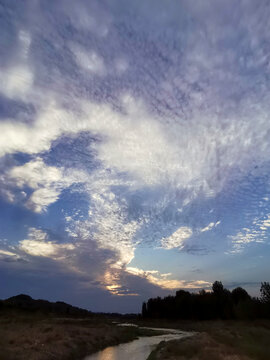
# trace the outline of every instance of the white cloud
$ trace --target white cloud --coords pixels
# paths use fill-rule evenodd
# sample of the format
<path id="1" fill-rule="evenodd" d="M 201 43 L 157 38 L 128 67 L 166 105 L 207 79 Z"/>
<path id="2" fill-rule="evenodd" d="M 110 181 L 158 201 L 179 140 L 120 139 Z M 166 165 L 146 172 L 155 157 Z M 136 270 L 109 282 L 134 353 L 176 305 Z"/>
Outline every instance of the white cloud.
<path id="1" fill-rule="evenodd" d="M 14 256 L 16 256 L 16 254 L 9 251 L 3 250 L 1 248 L 0 253 L 1 255 Z"/>
<path id="2" fill-rule="evenodd" d="M 42 230 L 34 228 L 30 228 L 28 235 L 29 239 L 26 239 L 19 242 L 19 249 L 24 252 L 32 256 L 36 256 L 47 257 L 54 259 L 59 259 L 64 258 L 67 251 L 71 251 L 75 249 L 74 245 L 70 243 L 59 244 L 53 241 L 48 240 L 48 234 Z"/>
<path id="3" fill-rule="evenodd" d="M 177 248 L 181 249 L 183 247 L 185 240 L 186 240 L 192 236 L 192 229 L 189 227 L 183 226 L 179 228 L 172 234 L 172 235 L 166 238 L 163 238 L 161 241 L 162 248 L 169 250 L 170 249 Z"/>
<path id="4" fill-rule="evenodd" d="M 206 281 L 200 280 L 189 281 L 172 279 L 168 279 L 168 277 L 172 274 L 163 274 L 158 271 L 145 271 L 141 269 L 133 267 L 127 267 L 126 270 L 129 273 L 140 277 L 145 278 L 151 283 L 165 289 L 178 289 L 183 288 L 188 289 L 207 288 L 211 286 L 211 283 Z"/>
<path id="5" fill-rule="evenodd" d="M 54 258 L 58 258 L 62 256 L 61 253 L 62 250 L 73 250 L 74 248 L 75 247 L 71 244 L 56 244 L 50 241 L 46 242 L 42 242 L 34 240 L 22 240 L 20 243 L 20 249 L 30 255 L 35 256 L 40 256 Z"/>
<path id="6" fill-rule="evenodd" d="M 171 274 L 173 273 L 163 273 L 165 274 L 161 274 L 159 275 L 163 278 L 167 278 L 173 275 Z"/>
<path id="7" fill-rule="evenodd" d="M 133 242 L 133 237 L 140 224 L 135 221 L 128 221 L 126 214 L 126 210 L 123 202 L 120 206 L 113 193 L 109 190 L 109 186 L 102 182 L 100 183 L 94 176 L 89 178 L 89 182 L 85 186 L 86 190 L 91 194 L 91 205 L 89 211 L 89 218 L 84 221 L 73 221 L 69 220 L 68 231 L 79 238 L 83 241 L 89 241 L 89 238 L 97 244 L 99 249 L 111 250 L 116 256 L 116 261 L 110 265 L 116 268 L 122 268 L 132 260 L 134 256 L 135 245 Z M 103 175 L 103 182 L 107 178 Z"/>
<path id="8" fill-rule="evenodd" d="M 94 74 L 94 75 L 103 76 L 106 74 L 106 68 L 103 59 L 94 51 L 85 50 L 85 49 L 78 45 L 73 44 L 72 46 L 71 44 L 71 49 L 74 55 L 79 66 L 81 67 L 88 72 Z"/>
<path id="9" fill-rule="evenodd" d="M 0 249 L 0 260 L 4 261 L 13 262 L 20 261 L 21 259 L 21 257 L 17 254 L 14 252 L 12 252 L 8 250 Z"/>
<path id="10" fill-rule="evenodd" d="M 203 232 L 211 230 L 215 227 L 219 225 L 221 221 L 217 221 L 215 224 L 214 222 L 208 223 L 210 224 L 200 230 L 200 232 Z"/>
<path id="11" fill-rule="evenodd" d="M 29 97 L 29 94 L 32 88 L 34 79 L 34 75 L 31 70 L 31 66 L 27 63 L 29 50 L 31 43 L 31 37 L 29 32 L 22 30 L 20 30 L 18 34 L 19 46 L 16 59 L 13 59 L 7 68 L 1 69 L 0 74 L 0 92 L 9 98 L 13 99 L 17 99 L 27 101 Z"/>
<path id="12" fill-rule="evenodd" d="M 18 65 L 12 66 L 5 70 L 6 71 L 1 71 L 0 76 L 0 91 L 6 96 L 13 99 L 21 99 L 26 100 L 28 94 L 32 87 L 34 76 L 33 78 L 33 74 L 30 70 L 27 65 L 18 64 Z"/>
<path id="13" fill-rule="evenodd" d="M 33 154 L 50 149 L 52 141 L 65 134 L 77 134 L 85 130 L 104 139 L 95 145 L 97 156 L 105 168 L 110 168 L 129 175 L 132 180 L 138 181 L 138 186 L 166 186 L 168 193 L 174 193 L 180 189 L 185 189 L 193 195 L 181 200 L 184 206 L 202 190 L 206 196 L 213 196 L 220 191 L 231 176 L 241 176 L 248 170 L 252 163 L 249 154 L 256 154 L 257 162 L 261 161 L 266 155 L 263 147 L 258 143 L 254 152 L 251 148 L 256 140 L 257 134 L 251 130 L 248 123 L 239 121 L 228 126 L 222 127 L 218 119 L 214 117 L 209 120 L 204 119 L 202 113 L 200 123 L 193 119 L 183 133 L 181 124 L 168 120 L 167 124 L 149 113 L 142 101 L 126 96 L 123 102 L 125 114 L 118 112 L 108 105 L 100 105 L 88 102 L 78 101 L 82 113 L 76 113 L 63 109 L 54 102 L 48 103 L 45 110 L 40 110 L 34 123 L 30 124 L 16 123 L 10 120 L 3 121 L 0 125 L 0 155 L 18 151 Z M 260 127 L 266 133 L 268 128 L 262 116 Z M 241 170 L 237 173 L 229 170 L 239 166 Z M 233 153 L 237 147 L 239 158 L 234 157 Z M 242 131 L 240 139 L 237 135 L 238 131 Z M 246 139 L 254 135 L 255 139 Z M 218 175 L 222 172 L 223 176 Z"/>
<path id="14" fill-rule="evenodd" d="M 20 30 L 18 35 L 20 43 L 20 51 L 21 55 L 24 60 L 27 60 L 31 43 L 31 36 L 29 32 L 24 30 Z"/>
<path id="15" fill-rule="evenodd" d="M 80 123 L 81 126 L 77 126 L 76 117 L 74 114 L 57 106 L 54 100 L 46 102 L 45 100 L 44 108 L 39 109 L 39 111 L 33 123 L 26 123 L 10 120 L 5 120 L 0 123 L 0 156 L 4 156 L 6 154 L 11 154 L 19 151 L 29 154 L 36 154 L 50 149 L 51 143 L 65 133 L 75 133 L 85 130 L 84 124 Z"/>
<path id="16" fill-rule="evenodd" d="M 60 193 L 60 191 L 52 188 L 40 188 L 32 193 L 27 202 L 27 207 L 35 212 L 39 213 L 46 209 L 49 205 L 57 201 L 59 197 Z"/>
<path id="17" fill-rule="evenodd" d="M 61 180 L 63 176 L 62 169 L 52 166 L 47 166 L 39 156 L 37 158 L 23 165 L 14 167 L 9 171 L 9 175 L 10 179 L 14 179 L 15 182 L 18 187 L 22 187 L 26 185 L 34 189 L 38 189 L 41 186 L 48 186 Z"/>
<path id="18" fill-rule="evenodd" d="M 229 253 L 233 254 L 242 252 L 247 244 L 254 243 L 264 243 L 267 239 L 266 230 L 267 232 L 268 227 L 270 227 L 270 214 L 266 214 L 263 219 L 257 218 L 257 217 L 254 219 L 252 224 L 250 228 L 244 228 L 235 235 L 229 237 L 232 241 L 232 249 Z"/>
<path id="19" fill-rule="evenodd" d="M 215 223 L 214 222 L 210 222 L 212 223 L 208 223 L 210 224 L 204 228 L 203 228 L 199 231 L 203 232 L 211 230 L 215 225 Z"/>
<path id="20" fill-rule="evenodd" d="M 266 227 L 270 227 L 270 215 L 269 215 L 265 218 L 267 219 L 263 219 L 260 224 L 260 226 Z"/>
<path id="21" fill-rule="evenodd" d="M 37 158 L 23 165 L 11 168 L 6 176 L 7 181 L 14 186 L 21 188 L 28 187 L 34 190 L 32 194 L 28 198 L 24 200 L 27 207 L 36 212 L 40 212 L 46 210 L 47 206 L 57 201 L 62 190 L 77 180 L 64 173 L 64 169 L 46 165 L 40 157 Z"/>

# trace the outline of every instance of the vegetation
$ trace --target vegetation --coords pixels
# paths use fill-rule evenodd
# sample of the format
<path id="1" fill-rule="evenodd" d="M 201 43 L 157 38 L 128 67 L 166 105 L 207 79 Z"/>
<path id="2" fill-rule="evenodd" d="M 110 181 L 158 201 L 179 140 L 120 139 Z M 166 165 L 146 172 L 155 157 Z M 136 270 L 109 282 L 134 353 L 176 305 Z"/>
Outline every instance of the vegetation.
<path id="1" fill-rule="evenodd" d="M 53 359 L 66 360 L 81 359 L 88 355 L 108 347 L 131 341 L 141 336 L 152 336 L 161 334 L 162 332 L 134 327 L 121 327 L 116 325 L 116 323 L 126 321 L 132 321 L 135 316 L 129 315 L 94 313 L 70 305 L 63 302 L 51 302 L 44 300 L 35 300 L 27 295 L 19 295 L 8 299 L 0 301 L 0 360 L 46 360 Z"/>
<path id="2" fill-rule="evenodd" d="M 73 306 L 61 301 L 53 302 L 48 301 L 39 299 L 37 300 L 32 299 L 29 295 L 21 294 L 16 296 L 11 297 L 5 300 L 0 301 L 0 315 L 5 313 L 14 311 L 31 312 L 33 313 L 36 312 L 57 314 L 63 316 L 81 316 L 85 317 L 93 315 L 90 311 Z"/>
<path id="3" fill-rule="evenodd" d="M 188 338 L 160 343 L 157 347 L 151 354 L 147 360 L 174 360 L 178 359 L 185 360 L 230 360 L 270 360 L 270 355 L 269 339 L 270 337 L 270 320 L 240 321 L 231 320 L 199 321 L 186 321 L 180 320 L 172 322 L 167 321 L 165 326 L 165 320 L 162 320 L 164 326 L 196 331 L 196 335 Z"/>
<path id="4" fill-rule="evenodd" d="M 146 319 L 148 318 L 169 319 L 193 319 L 202 320 L 225 319 L 247 319 L 252 320 L 262 318 L 270 318 L 270 284 L 267 282 L 262 282 L 260 291 L 261 293 L 261 298 L 255 298 L 250 296 L 245 289 L 238 287 L 231 291 L 225 289 L 220 281 L 214 281 L 212 288 L 212 292 L 207 292 L 203 290 L 196 294 L 183 290 L 178 290 L 175 296 L 168 296 L 163 299 L 159 297 L 150 299 L 142 305 L 142 317 Z"/>
<path id="5" fill-rule="evenodd" d="M 163 334 L 162 332 L 135 327 L 124 327 L 118 326 L 112 322 L 123 321 L 122 317 L 113 318 L 109 316 L 94 314 L 90 317 L 60 317 L 56 314 L 45 314 L 41 312 L 18 311 L 14 311 L 0 315 L 0 360 L 47 360 L 54 359 L 65 360 L 82 359 L 86 356 L 108 347 L 131 341 L 141 336 L 151 336 Z"/>

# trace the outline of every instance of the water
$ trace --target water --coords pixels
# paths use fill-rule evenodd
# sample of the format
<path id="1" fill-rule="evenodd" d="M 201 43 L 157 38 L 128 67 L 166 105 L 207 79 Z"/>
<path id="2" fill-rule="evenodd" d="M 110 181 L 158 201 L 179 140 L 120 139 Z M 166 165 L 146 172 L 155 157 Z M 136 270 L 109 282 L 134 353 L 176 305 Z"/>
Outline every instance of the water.
<path id="1" fill-rule="evenodd" d="M 83 360 L 146 360 L 147 358 L 155 347 L 158 344 L 162 341 L 166 341 L 178 339 L 190 336 L 194 334 L 190 332 L 183 332 L 178 330 L 172 329 L 167 329 L 147 328 L 147 329 L 163 331 L 167 333 L 160 335 L 148 337 L 141 337 L 138 339 L 128 343 L 122 344 L 115 346 L 105 348 L 105 349 L 87 357 Z M 123 326 L 129 326 L 126 324 L 120 324 Z"/>

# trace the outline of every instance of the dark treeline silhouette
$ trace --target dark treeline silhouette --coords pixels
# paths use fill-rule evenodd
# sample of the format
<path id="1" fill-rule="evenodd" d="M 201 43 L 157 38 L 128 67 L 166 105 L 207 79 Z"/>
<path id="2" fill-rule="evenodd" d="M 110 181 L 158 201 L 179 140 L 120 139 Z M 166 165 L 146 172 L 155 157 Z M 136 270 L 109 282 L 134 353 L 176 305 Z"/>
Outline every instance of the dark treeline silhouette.
<path id="1" fill-rule="evenodd" d="M 193 293 L 183 290 L 178 290 L 175 296 L 168 296 L 164 298 L 152 298 L 142 304 L 142 317 L 146 318 L 190 319 L 206 320 L 217 319 L 245 319 L 270 318 L 270 284 L 267 282 L 261 283 L 260 298 L 251 297 L 244 288 L 238 287 L 230 291 L 224 288 L 222 282 L 216 280 L 213 284 L 211 293 L 202 290 L 198 293 Z"/>
<path id="2" fill-rule="evenodd" d="M 5 300 L 0 300 L 0 315 L 9 311 L 16 310 L 31 313 L 35 312 L 39 312 L 47 314 L 47 313 L 51 313 L 64 316 L 82 316 L 84 317 L 93 315 L 90 311 L 73 306 L 61 301 L 53 302 L 48 301 L 40 299 L 36 300 L 32 298 L 29 295 L 22 294 L 15 296 L 11 297 Z"/>
<path id="3" fill-rule="evenodd" d="M 0 316 L 11 315 L 17 315 L 21 313 L 31 315 L 36 313 L 40 315 L 43 314 L 46 316 L 49 314 L 59 317 L 67 317 L 86 318 L 90 317 L 112 319 L 129 319 L 127 320 L 137 319 L 138 315 L 133 313 L 127 314 L 112 313 L 96 312 L 96 313 L 88 310 L 73 306 L 62 301 L 51 302 L 47 300 L 39 299 L 34 299 L 28 295 L 21 294 L 9 298 L 4 300 L 0 300 Z"/>

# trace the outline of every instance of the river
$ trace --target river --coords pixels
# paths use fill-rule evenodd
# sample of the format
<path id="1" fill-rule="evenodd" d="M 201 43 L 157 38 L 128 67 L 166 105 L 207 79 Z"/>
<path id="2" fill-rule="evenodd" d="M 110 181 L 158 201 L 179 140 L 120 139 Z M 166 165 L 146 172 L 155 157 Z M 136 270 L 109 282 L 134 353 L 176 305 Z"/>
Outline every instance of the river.
<path id="1" fill-rule="evenodd" d="M 86 357 L 84 360 L 146 360 L 157 344 L 158 344 L 162 341 L 166 341 L 178 339 L 185 337 L 191 336 L 194 334 L 191 332 L 185 332 L 173 329 L 153 328 L 146 328 L 153 330 L 164 331 L 164 334 L 155 336 L 147 337 L 141 337 L 131 342 L 127 343 L 121 344 L 117 346 L 108 347 L 103 350 L 91 355 Z M 133 324 L 122 324 L 122 326 L 129 326 Z"/>

